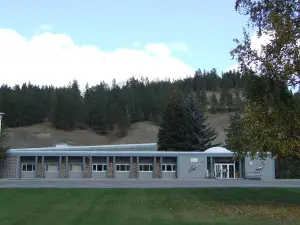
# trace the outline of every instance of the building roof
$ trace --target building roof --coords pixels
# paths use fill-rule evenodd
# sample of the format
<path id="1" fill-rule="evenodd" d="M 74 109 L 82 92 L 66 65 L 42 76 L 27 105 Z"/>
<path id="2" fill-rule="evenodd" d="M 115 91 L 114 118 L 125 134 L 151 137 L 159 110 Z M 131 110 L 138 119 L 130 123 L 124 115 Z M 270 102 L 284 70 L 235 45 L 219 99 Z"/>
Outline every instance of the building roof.
<path id="1" fill-rule="evenodd" d="M 64 156 L 75 156 L 79 157 L 88 156 L 86 157 L 93 156 L 91 157 L 100 156 L 105 156 L 128 157 L 132 156 L 153 157 L 161 157 L 159 156 L 170 157 L 184 156 L 193 157 L 232 157 L 233 153 L 217 153 L 195 152 L 172 152 L 168 151 L 162 152 L 164 151 L 60 151 L 46 150 L 42 151 L 26 150 L 11 150 L 6 153 L 10 156 L 51 156 L 55 157 Z"/>
<path id="2" fill-rule="evenodd" d="M 22 151 L 73 151 L 156 151 L 157 149 L 157 143 L 146 143 L 144 144 L 131 144 L 113 145 L 109 145 L 89 146 L 73 146 L 65 144 L 59 144 L 55 146 L 50 147 L 32 148 L 28 148 L 10 149 L 9 152 Z"/>
<path id="3" fill-rule="evenodd" d="M 204 152 L 209 153 L 233 153 L 227 149 L 223 147 L 213 147 L 211 148 L 210 148 L 204 151 Z"/>
<path id="4" fill-rule="evenodd" d="M 203 157 L 229 157 L 233 156 L 233 153 L 224 148 L 220 147 L 216 147 L 208 149 L 204 152 L 183 152 L 157 151 L 157 143 L 148 143 L 144 144 L 134 144 L 112 145 L 90 146 L 72 146 L 64 144 L 60 144 L 52 147 L 36 148 L 31 148 L 11 149 L 6 153 L 10 156 L 61 156 L 100 156 L 136 156 L 153 157 L 158 156 L 173 157 L 180 156 Z"/>

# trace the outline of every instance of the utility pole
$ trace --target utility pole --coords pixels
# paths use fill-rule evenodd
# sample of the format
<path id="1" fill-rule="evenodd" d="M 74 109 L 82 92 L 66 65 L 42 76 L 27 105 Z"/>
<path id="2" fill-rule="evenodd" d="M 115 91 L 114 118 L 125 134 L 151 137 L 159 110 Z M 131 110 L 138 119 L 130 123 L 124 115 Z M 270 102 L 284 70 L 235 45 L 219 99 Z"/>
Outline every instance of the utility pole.
<path id="1" fill-rule="evenodd" d="M 4 115 L 4 113 L 0 112 L 0 136 L 1 134 L 1 124 L 2 118 Z"/>

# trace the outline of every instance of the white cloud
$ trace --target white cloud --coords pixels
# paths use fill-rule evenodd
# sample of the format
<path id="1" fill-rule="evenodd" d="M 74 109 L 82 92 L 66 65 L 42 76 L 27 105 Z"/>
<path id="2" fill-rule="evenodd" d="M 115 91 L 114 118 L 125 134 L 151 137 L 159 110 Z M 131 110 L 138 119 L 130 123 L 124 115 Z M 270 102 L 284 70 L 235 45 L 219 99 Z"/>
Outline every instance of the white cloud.
<path id="1" fill-rule="evenodd" d="M 260 36 L 259 38 L 255 32 L 251 37 L 251 47 L 252 49 L 257 51 L 260 55 L 261 48 L 262 50 L 262 45 L 263 45 L 267 44 L 270 40 L 271 38 L 270 36 L 266 34 L 262 34 L 261 38 Z M 231 70 L 237 70 L 239 69 L 239 65 L 237 63 L 228 67 L 225 71 L 225 72 Z"/>
<path id="2" fill-rule="evenodd" d="M 184 43 L 178 42 L 175 42 L 168 44 L 169 48 L 173 51 L 175 51 L 188 52 L 189 50 L 188 46 Z"/>
<path id="3" fill-rule="evenodd" d="M 91 45 L 80 46 L 75 44 L 70 36 L 63 34 L 55 34 L 48 32 L 36 35 L 30 39 L 26 39 L 16 32 L 12 30 L 0 29 L 0 84 L 5 83 L 10 85 L 21 84 L 29 81 L 34 84 L 43 85 L 47 84 L 57 86 L 67 85 L 70 80 L 77 79 L 80 85 L 83 86 L 87 83 L 91 85 L 97 84 L 101 81 L 111 82 L 114 77 L 118 81 L 125 80 L 132 76 L 139 77 L 143 76 L 152 79 L 158 78 L 163 79 L 167 77 L 171 78 L 179 78 L 188 75 L 193 75 L 195 69 L 190 66 L 178 58 L 172 57 L 172 49 L 163 44 L 149 44 L 139 50 L 126 48 L 119 48 L 113 51 L 108 52 Z"/>
<path id="4" fill-rule="evenodd" d="M 141 47 L 142 46 L 141 42 L 137 41 L 136 40 L 133 44 L 134 47 Z"/>

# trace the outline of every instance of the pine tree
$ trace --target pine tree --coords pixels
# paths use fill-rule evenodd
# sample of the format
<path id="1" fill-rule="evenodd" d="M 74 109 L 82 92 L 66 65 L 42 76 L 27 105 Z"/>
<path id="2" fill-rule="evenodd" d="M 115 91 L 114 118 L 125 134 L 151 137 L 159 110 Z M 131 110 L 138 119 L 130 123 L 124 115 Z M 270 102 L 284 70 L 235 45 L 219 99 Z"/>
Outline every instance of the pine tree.
<path id="1" fill-rule="evenodd" d="M 165 109 L 162 119 L 163 120 L 159 129 L 158 136 L 158 145 L 159 151 L 189 151 L 191 148 L 190 139 L 188 133 L 188 129 L 184 112 L 183 104 L 178 92 L 174 89 L 171 95 L 171 97 Z"/>
<path id="2" fill-rule="evenodd" d="M 213 114 L 217 113 L 217 110 L 219 106 L 219 103 L 217 97 L 215 93 L 212 93 L 211 97 L 210 98 L 210 106 L 209 111 Z"/>
<path id="3" fill-rule="evenodd" d="M 8 151 L 9 147 L 7 145 L 7 140 L 8 136 L 7 136 L 8 134 L 6 128 L 3 124 L 2 122 L 2 124 L 0 136 L 0 159 L 3 159 L 5 157 L 5 153 Z"/>
<path id="4" fill-rule="evenodd" d="M 236 112 L 230 113 L 229 120 L 230 123 L 228 127 L 224 129 L 226 134 L 226 138 L 225 142 L 228 149 L 234 152 L 240 157 L 242 157 L 244 150 L 244 140 L 245 142 L 244 136 L 244 132 L 243 123 L 241 115 L 239 111 L 234 111 Z"/>
<path id="5" fill-rule="evenodd" d="M 196 93 L 192 92 L 186 98 L 184 102 L 185 116 L 186 116 L 189 130 L 190 141 L 191 145 L 193 151 L 204 151 L 209 148 L 212 147 L 220 145 L 220 143 L 213 144 L 218 135 L 216 132 L 210 125 L 207 121 L 207 118 L 205 117 L 203 109 L 202 109 L 200 100 L 196 97 Z"/>
<path id="6" fill-rule="evenodd" d="M 199 98 L 201 103 L 201 108 L 202 106 L 203 110 L 206 110 L 207 108 L 208 101 L 207 96 L 205 91 L 201 90 L 199 94 Z"/>
<path id="7" fill-rule="evenodd" d="M 229 90 L 222 89 L 221 94 L 220 92 L 219 105 L 219 112 L 223 111 L 224 109 L 225 111 L 226 103 L 226 99 L 228 91 Z"/>

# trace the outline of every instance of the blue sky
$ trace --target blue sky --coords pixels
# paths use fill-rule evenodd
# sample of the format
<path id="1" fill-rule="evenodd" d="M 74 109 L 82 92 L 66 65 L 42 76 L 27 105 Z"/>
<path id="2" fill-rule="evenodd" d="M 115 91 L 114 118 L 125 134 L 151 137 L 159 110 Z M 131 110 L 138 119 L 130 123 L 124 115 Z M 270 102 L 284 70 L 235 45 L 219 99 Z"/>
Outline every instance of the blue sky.
<path id="1" fill-rule="evenodd" d="M 234 47 L 233 38 L 242 38 L 242 30 L 247 18 L 240 15 L 234 10 L 234 0 L 206 1 L 198 0 L 155 0 L 147 1 L 129 0 L 125 1 L 115 0 L 89 0 L 85 1 L 57 0 L 48 1 L 26 0 L 1 1 L 0 12 L 0 28 L 14 30 L 27 39 L 32 38 L 36 33 L 41 25 L 48 25 L 52 27 L 52 33 L 69 35 L 76 45 L 93 45 L 104 51 L 112 51 L 118 48 L 134 48 L 133 43 L 138 41 L 142 44 L 155 43 L 166 43 L 179 42 L 187 45 L 190 51 L 173 51 L 173 56 L 182 60 L 193 68 L 210 69 L 214 67 L 220 72 L 233 64 L 229 51 Z"/>

